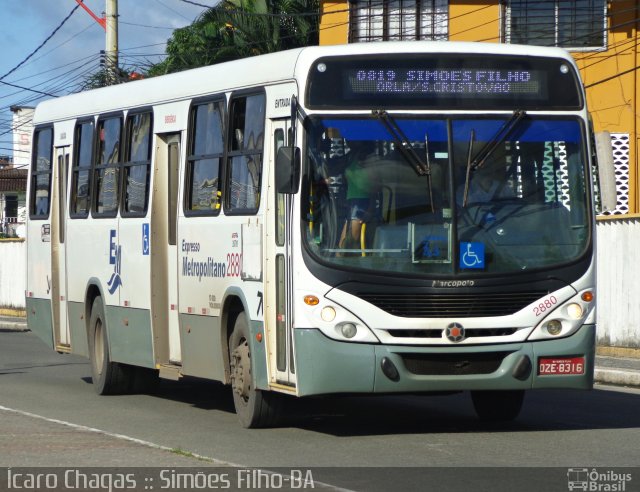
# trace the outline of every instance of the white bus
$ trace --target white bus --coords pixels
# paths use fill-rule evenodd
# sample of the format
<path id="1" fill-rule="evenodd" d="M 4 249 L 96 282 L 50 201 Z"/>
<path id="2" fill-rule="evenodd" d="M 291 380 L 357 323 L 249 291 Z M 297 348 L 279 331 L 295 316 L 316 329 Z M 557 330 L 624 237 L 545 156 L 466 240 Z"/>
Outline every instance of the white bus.
<path id="1" fill-rule="evenodd" d="M 525 390 L 544 388 L 592 388 L 594 367 L 595 293 L 594 151 L 584 93 L 574 61 L 564 50 L 527 46 L 412 42 L 313 47 L 266 55 L 43 101 L 36 109 L 29 191 L 27 310 L 29 327 L 54 350 L 90 357 L 95 390 L 100 394 L 134 392 L 154 377 L 194 376 L 230 383 L 239 420 L 246 427 L 273 425 L 281 414 L 283 395 L 423 393 L 469 391 L 480 418 L 509 420 L 519 415 Z"/>

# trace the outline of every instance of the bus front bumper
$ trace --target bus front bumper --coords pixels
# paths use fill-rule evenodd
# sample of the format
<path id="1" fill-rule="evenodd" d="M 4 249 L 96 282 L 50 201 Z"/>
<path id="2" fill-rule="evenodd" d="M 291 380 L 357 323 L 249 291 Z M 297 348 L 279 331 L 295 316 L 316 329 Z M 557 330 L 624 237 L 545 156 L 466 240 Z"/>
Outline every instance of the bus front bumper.
<path id="1" fill-rule="evenodd" d="M 463 390 L 502 390 L 556 388 L 591 389 L 593 385 L 595 346 L 595 325 L 584 325 L 570 337 L 551 340 L 503 344 L 463 346 L 412 346 L 348 343 L 329 339 L 317 329 L 295 329 L 296 369 L 299 396 L 340 393 L 378 393 L 458 391 Z M 582 374 L 569 374 L 539 375 L 538 370 L 539 358 L 584 357 L 584 370 Z"/>

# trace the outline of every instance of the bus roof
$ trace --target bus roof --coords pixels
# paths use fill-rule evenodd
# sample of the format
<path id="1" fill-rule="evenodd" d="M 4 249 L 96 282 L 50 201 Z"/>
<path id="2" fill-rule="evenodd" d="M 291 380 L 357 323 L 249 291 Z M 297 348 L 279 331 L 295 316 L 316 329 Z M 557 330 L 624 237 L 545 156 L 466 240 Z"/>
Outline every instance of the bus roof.
<path id="1" fill-rule="evenodd" d="M 409 41 L 399 42 L 356 43 L 343 45 L 306 47 L 217 64 L 151 78 L 78 93 L 44 101 L 37 106 L 34 116 L 34 124 L 39 124 L 107 113 L 119 110 L 171 102 L 260 85 L 267 85 L 281 81 L 305 78 L 313 61 L 319 57 L 326 56 L 405 53 L 410 54 L 422 53 L 483 54 L 564 58 L 575 67 L 575 63 L 567 51 L 557 48 L 490 43 Z"/>

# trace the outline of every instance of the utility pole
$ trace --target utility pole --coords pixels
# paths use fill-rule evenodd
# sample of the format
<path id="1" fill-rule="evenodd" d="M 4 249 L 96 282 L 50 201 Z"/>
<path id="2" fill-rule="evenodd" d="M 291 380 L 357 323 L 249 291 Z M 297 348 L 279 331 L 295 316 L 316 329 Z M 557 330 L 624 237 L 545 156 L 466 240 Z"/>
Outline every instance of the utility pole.
<path id="1" fill-rule="evenodd" d="M 109 85 L 116 83 L 119 70 L 118 55 L 118 15 L 117 0 L 106 0 L 105 14 L 101 18 L 94 14 L 83 2 L 83 0 L 75 0 L 106 32 L 105 66 L 105 70 L 107 77 L 107 81 Z"/>
<path id="2" fill-rule="evenodd" d="M 106 71 L 109 85 L 115 84 L 119 73 L 118 52 L 118 9 L 117 0 L 106 0 L 106 13 L 105 17 L 106 23 L 106 48 L 105 53 Z"/>

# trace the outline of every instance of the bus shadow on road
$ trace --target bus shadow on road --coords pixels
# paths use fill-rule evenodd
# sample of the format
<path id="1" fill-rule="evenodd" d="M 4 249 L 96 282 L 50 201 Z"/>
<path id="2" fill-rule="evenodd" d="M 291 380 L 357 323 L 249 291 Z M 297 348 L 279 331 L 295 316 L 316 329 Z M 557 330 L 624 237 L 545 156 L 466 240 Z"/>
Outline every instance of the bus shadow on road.
<path id="1" fill-rule="evenodd" d="M 623 388 L 599 387 L 591 391 L 567 390 L 540 390 L 527 392 L 522 411 L 516 420 L 509 422 L 482 422 L 476 415 L 468 392 L 445 395 L 328 396 L 299 398 L 285 397 L 284 414 L 279 426 L 302 429 L 342 437 L 391 434 L 493 432 L 518 432 L 640 428 L 640 395 Z M 152 394 L 157 397 L 186 403 L 201 409 L 235 413 L 231 388 L 220 383 L 191 378 L 177 382 L 163 380 Z"/>
<path id="2" fill-rule="evenodd" d="M 157 386 L 149 393 L 154 396 L 166 399 L 187 403 L 197 408 L 208 410 L 216 410 L 231 413 L 235 413 L 232 395 L 230 387 L 215 381 L 211 381 L 195 378 L 185 377 L 181 381 L 161 380 Z"/>
<path id="3" fill-rule="evenodd" d="M 342 437 L 391 434 L 493 432 L 518 432 L 640 428 L 640 395 L 613 389 L 597 389 L 592 391 L 550 390 L 531 391 L 527 393 L 522 411 L 516 420 L 508 422 L 483 422 L 476 416 L 469 393 L 462 393 L 445 396 L 412 395 L 403 396 L 355 397 L 331 397 L 307 399 L 293 402 L 295 422 L 291 425 L 309 430 Z"/>

